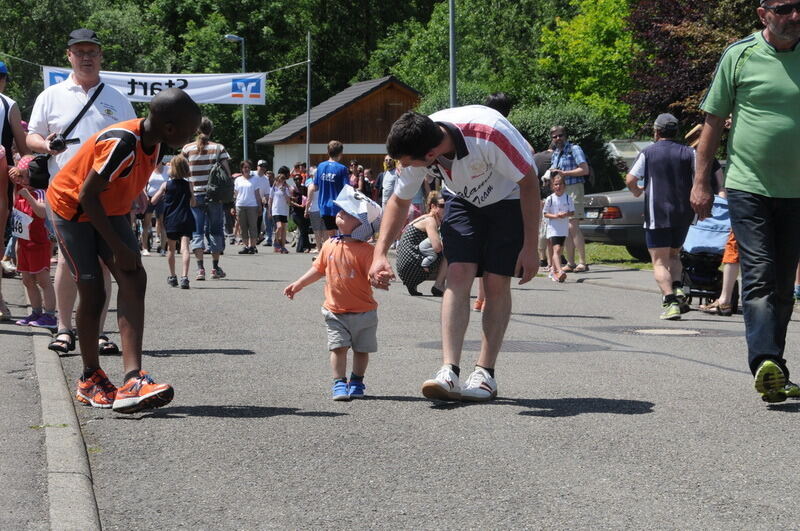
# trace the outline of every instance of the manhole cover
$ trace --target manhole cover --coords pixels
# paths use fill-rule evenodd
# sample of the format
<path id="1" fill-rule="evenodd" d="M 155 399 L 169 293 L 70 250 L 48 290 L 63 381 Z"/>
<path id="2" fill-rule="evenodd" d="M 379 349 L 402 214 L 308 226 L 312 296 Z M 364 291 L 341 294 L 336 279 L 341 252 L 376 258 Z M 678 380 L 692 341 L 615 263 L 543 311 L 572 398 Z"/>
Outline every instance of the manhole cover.
<path id="1" fill-rule="evenodd" d="M 700 330 L 680 329 L 634 329 L 633 333 L 648 335 L 675 336 L 695 336 L 700 335 Z"/>
<path id="2" fill-rule="evenodd" d="M 536 341 L 510 340 L 505 340 L 500 350 L 504 352 L 537 353 L 580 352 L 606 351 L 610 348 L 604 345 L 584 344 Z M 481 347 L 481 341 L 477 340 L 464 340 L 463 351 L 479 352 Z M 417 347 L 436 350 L 442 350 L 441 342 L 434 341 L 419 343 Z"/>

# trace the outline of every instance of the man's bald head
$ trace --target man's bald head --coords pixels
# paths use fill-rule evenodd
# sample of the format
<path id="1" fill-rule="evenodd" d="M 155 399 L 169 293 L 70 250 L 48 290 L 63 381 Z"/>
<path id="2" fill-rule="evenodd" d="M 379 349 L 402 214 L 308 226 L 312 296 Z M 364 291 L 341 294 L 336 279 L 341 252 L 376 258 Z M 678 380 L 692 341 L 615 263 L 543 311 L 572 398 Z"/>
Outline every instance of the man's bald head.
<path id="1" fill-rule="evenodd" d="M 190 140 L 197 130 L 200 124 L 202 115 L 199 107 L 186 92 L 177 88 L 169 88 L 158 93 L 150 102 L 150 114 L 149 119 L 162 141 L 174 148 L 179 148 Z"/>
<path id="2" fill-rule="evenodd" d="M 157 121 L 176 123 L 184 117 L 192 119 L 197 116 L 198 122 L 202 114 L 200 108 L 185 91 L 174 87 L 160 91 L 151 101 L 149 107 L 151 116 Z"/>

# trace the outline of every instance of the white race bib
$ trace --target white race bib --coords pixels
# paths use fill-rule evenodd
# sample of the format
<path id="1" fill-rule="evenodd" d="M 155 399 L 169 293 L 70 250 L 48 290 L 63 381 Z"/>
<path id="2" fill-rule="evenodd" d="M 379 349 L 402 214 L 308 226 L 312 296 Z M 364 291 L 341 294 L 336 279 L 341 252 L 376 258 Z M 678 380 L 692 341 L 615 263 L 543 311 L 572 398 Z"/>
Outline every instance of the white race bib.
<path id="1" fill-rule="evenodd" d="M 26 240 L 30 240 L 30 226 L 34 219 L 34 218 L 23 212 L 15 208 L 13 209 L 12 226 L 12 235 L 15 237 Z"/>

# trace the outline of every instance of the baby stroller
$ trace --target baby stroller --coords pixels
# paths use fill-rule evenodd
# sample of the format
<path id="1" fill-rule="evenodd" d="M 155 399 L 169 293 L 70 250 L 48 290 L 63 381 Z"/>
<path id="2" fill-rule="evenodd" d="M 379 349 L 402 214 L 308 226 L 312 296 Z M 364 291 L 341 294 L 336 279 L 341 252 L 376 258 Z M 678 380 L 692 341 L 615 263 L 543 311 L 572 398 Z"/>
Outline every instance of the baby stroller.
<path id="1" fill-rule="evenodd" d="M 700 304 L 709 304 L 720 296 L 722 288 L 722 272 L 720 268 L 725 247 L 731 227 L 727 199 L 715 195 L 711 216 L 691 226 L 688 233 L 681 252 L 680 257 L 683 267 L 683 281 L 689 305 L 696 296 Z M 732 310 L 735 314 L 738 310 L 739 294 L 738 280 L 734 286 L 731 303 Z"/>

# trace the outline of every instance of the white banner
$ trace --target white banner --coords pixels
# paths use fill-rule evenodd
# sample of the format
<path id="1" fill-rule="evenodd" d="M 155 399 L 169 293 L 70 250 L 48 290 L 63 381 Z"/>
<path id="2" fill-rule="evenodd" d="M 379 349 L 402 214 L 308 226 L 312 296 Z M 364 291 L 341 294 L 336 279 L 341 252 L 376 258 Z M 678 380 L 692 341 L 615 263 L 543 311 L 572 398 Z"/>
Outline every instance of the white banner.
<path id="1" fill-rule="evenodd" d="M 175 87 L 184 89 L 196 103 L 265 105 L 266 73 L 216 74 L 160 74 L 101 71 L 100 75 L 103 82 L 117 89 L 131 101 L 145 102 L 150 101 L 154 95 L 166 88 Z M 43 75 L 45 88 L 65 80 L 71 74 L 71 69 L 47 66 L 43 66 Z"/>

